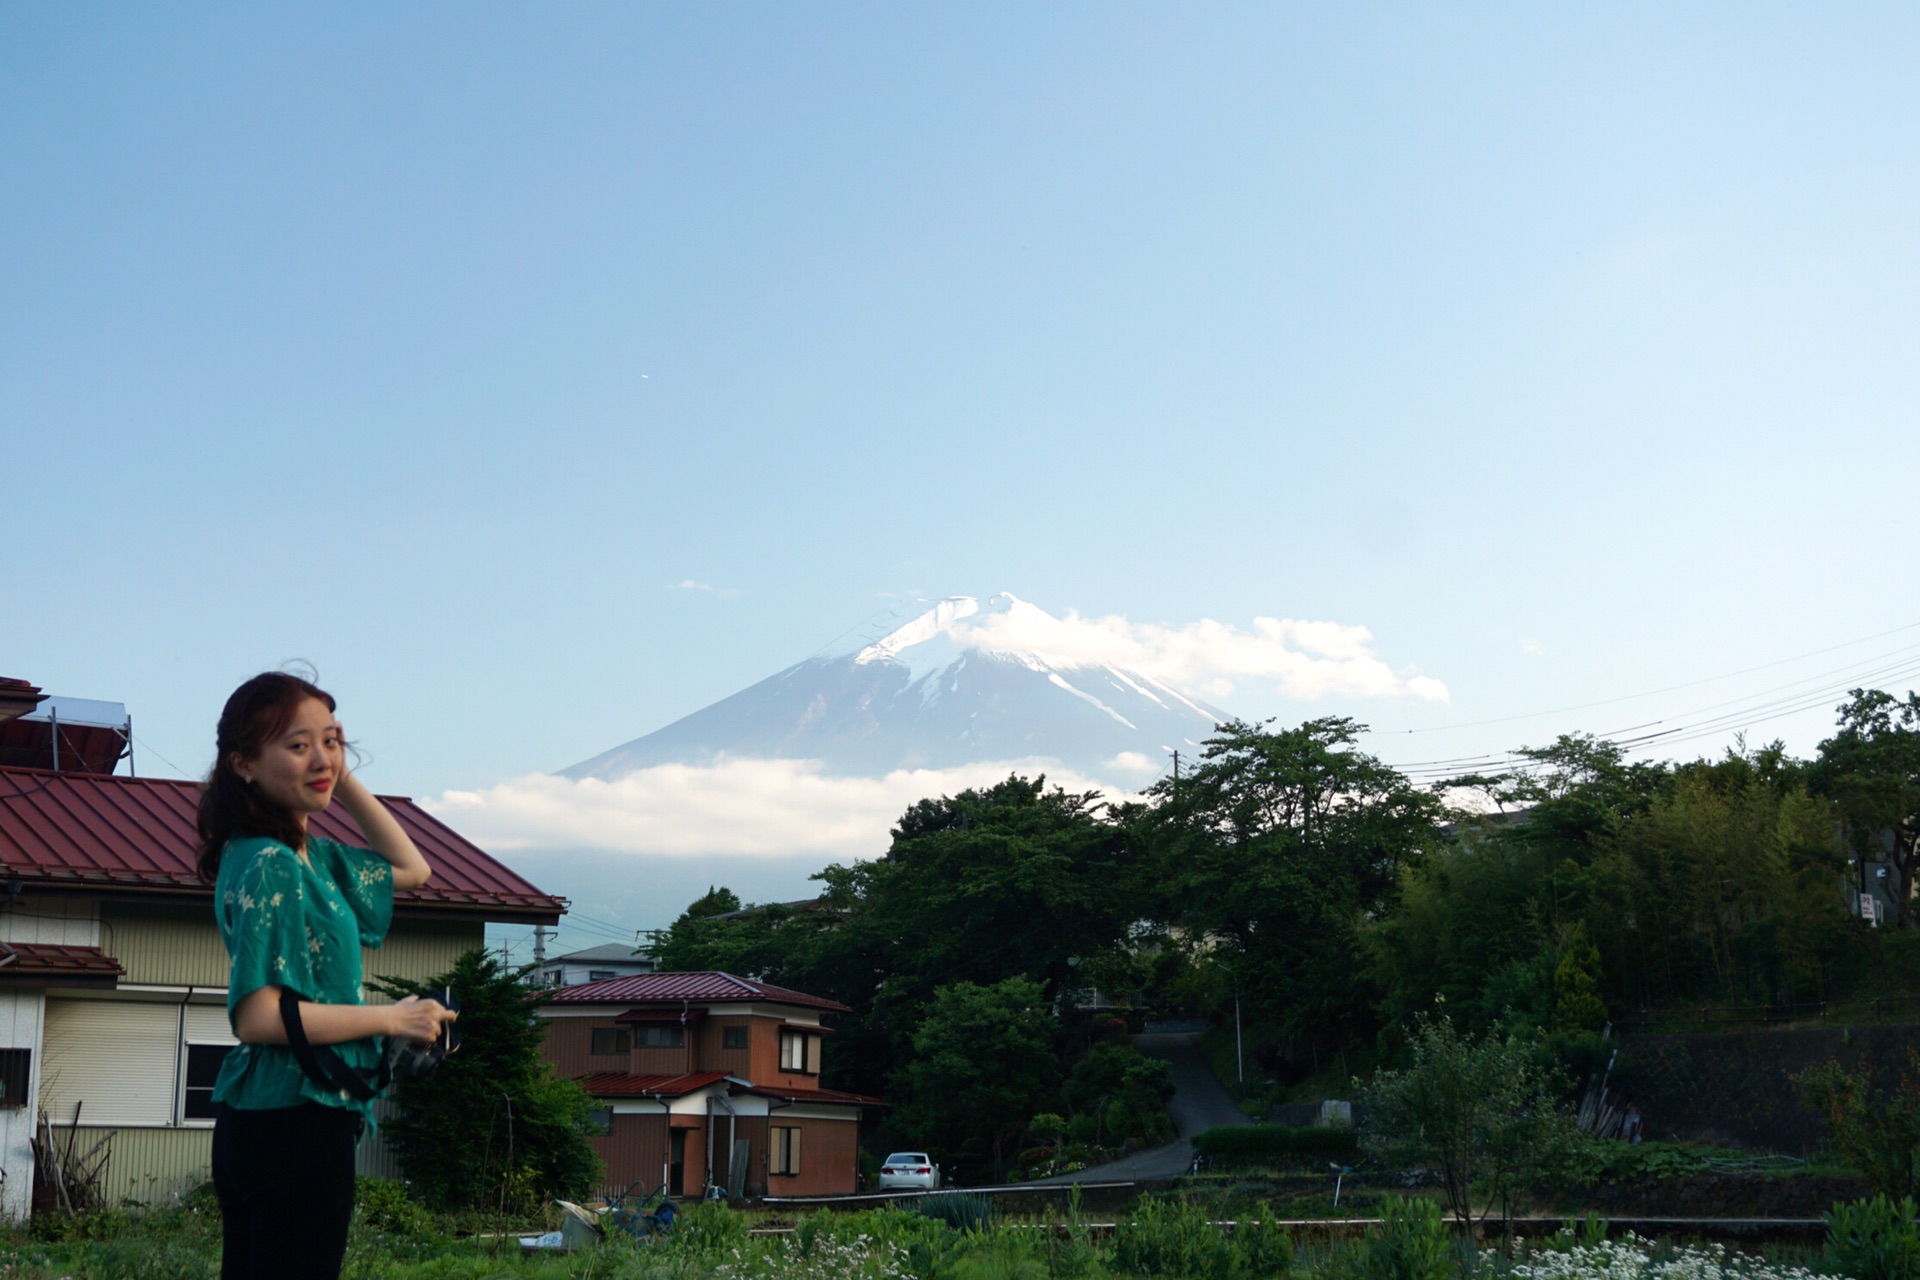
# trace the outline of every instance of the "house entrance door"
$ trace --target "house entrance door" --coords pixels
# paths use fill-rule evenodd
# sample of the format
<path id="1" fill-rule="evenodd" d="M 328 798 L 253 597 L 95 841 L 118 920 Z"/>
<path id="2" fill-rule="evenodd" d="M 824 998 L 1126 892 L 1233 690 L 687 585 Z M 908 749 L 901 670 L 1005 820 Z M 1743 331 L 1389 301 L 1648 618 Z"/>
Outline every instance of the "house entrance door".
<path id="1" fill-rule="evenodd" d="M 670 1146 L 669 1194 L 676 1197 L 684 1196 L 684 1172 L 686 1139 L 687 1131 L 682 1129 L 672 1129 L 671 1133 Z"/>

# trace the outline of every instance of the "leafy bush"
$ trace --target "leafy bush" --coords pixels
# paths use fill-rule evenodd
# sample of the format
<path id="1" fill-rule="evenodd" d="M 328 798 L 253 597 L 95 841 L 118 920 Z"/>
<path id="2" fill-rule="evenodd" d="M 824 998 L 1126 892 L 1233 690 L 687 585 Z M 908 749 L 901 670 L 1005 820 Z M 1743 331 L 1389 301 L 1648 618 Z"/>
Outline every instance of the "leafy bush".
<path id="1" fill-rule="evenodd" d="M 428 1234 L 433 1230 L 433 1220 L 422 1205 L 411 1198 L 401 1183 L 388 1179 L 360 1177 L 356 1179 L 355 1216 L 361 1226 L 368 1230 L 392 1235 L 413 1236 Z"/>
<path id="2" fill-rule="evenodd" d="M 1438 1202 L 1421 1197 L 1384 1200 L 1381 1207 L 1381 1226 L 1362 1244 L 1360 1266 L 1366 1280 L 1451 1280 L 1454 1268 L 1450 1235 Z"/>
<path id="3" fill-rule="evenodd" d="M 1887 1197 L 1920 1194 L 1920 1055 L 1909 1047 L 1897 1087 L 1886 1091 L 1874 1087 L 1869 1069 L 1864 1063 L 1849 1071 L 1834 1059 L 1818 1065 L 1792 1078 L 1803 1100 L 1828 1122 L 1832 1151 L 1865 1175 L 1872 1189 Z"/>
<path id="4" fill-rule="evenodd" d="M 1195 1150 L 1216 1164 L 1283 1164 L 1298 1160 L 1348 1162 L 1358 1153 L 1358 1134 L 1353 1128 L 1339 1126 L 1296 1128 L 1274 1125 L 1254 1125 L 1210 1130 L 1194 1137 Z"/>
<path id="5" fill-rule="evenodd" d="M 936 1193 L 915 1198 L 912 1202 L 912 1210 L 930 1219 L 942 1222 L 956 1230 L 971 1231 L 985 1231 L 992 1223 L 992 1206 L 990 1198 L 984 1194 L 954 1191 Z"/>
<path id="6" fill-rule="evenodd" d="M 1231 1280 L 1235 1255 L 1225 1233 L 1212 1223 L 1198 1204 L 1145 1197 L 1116 1226 L 1109 1249 L 1109 1268 L 1119 1274 L 1148 1277 L 1175 1276 L 1203 1280 Z"/>
<path id="7" fill-rule="evenodd" d="M 1834 1207 L 1827 1215 L 1826 1262 L 1856 1280 L 1920 1280 L 1920 1230 L 1916 1230 L 1915 1219 L 1919 1211 L 1911 1197 L 1893 1201 L 1883 1194 Z"/>
<path id="8" fill-rule="evenodd" d="M 1262 1202 L 1252 1212 L 1242 1215 L 1230 1237 L 1236 1274 L 1246 1277 L 1281 1277 L 1292 1271 L 1295 1263 L 1295 1249 L 1292 1239 L 1282 1228 L 1269 1207 Z"/>

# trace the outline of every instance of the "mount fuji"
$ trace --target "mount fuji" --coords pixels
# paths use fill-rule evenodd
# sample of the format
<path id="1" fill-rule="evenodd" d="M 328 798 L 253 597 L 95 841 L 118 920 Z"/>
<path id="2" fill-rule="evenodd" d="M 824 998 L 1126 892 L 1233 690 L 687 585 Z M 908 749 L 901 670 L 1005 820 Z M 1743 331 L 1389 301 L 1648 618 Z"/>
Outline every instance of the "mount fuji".
<path id="1" fill-rule="evenodd" d="M 1047 642 L 1063 633 L 1061 622 L 1034 605 L 1003 592 L 986 598 L 952 596 L 875 641 L 808 659 L 656 731 L 560 771 L 566 778 L 614 780 L 653 766 L 710 764 L 725 758 L 817 759 L 829 773 L 871 777 L 902 769 L 942 769 L 987 761 L 1050 760 L 1091 778 L 1157 773 L 1171 750 L 1191 751 L 1231 716 L 1152 677 L 1099 661 L 1078 660 Z"/>

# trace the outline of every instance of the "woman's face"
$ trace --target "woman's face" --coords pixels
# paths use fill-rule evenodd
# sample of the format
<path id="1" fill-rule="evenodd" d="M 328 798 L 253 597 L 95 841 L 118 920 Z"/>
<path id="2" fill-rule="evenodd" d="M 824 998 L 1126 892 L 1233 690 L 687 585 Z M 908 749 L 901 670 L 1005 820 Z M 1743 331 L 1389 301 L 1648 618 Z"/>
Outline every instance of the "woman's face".
<path id="1" fill-rule="evenodd" d="M 334 788 L 344 772 L 344 736 L 331 710 L 320 699 L 308 698 L 301 704 L 283 731 L 265 744 L 255 758 L 235 758 L 237 772 L 268 799 L 294 814 L 304 828 L 307 815 L 325 810 L 332 798 Z"/>

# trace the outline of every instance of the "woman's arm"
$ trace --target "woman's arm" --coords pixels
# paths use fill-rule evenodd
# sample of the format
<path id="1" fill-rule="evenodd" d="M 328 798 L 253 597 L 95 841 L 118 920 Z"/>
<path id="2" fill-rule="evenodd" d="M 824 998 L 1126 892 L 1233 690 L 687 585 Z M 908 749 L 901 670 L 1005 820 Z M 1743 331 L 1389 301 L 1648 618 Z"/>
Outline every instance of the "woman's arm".
<path id="1" fill-rule="evenodd" d="M 374 1006 L 322 1004 L 300 1001 L 300 1022 L 310 1044 L 328 1045 L 375 1036 L 397 1036 L 422 1044 L 439 1036 L 441 1025 L 459 1017 L 436 1002 L 409 996 L 394 1004 Z M 285 1044 L 289 1042 L 279 1006 L 281 988 L 275 985 L 256 989 L 241 1000 L 233 1019 L 239 1041 L 250 1044 Z"/>
<path id="2" fill-rule="evenodd" d="M 431 868 L 405 831 L 381 802 L 349 771 L 342 775 L 335 789 L 335 797 L 360 828 L 375 853 L 393 867 L 393 884 L 395 891 L 416 888 L 426 883 L 431 875 Z"/>

